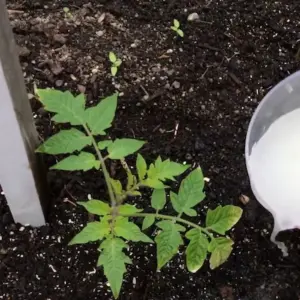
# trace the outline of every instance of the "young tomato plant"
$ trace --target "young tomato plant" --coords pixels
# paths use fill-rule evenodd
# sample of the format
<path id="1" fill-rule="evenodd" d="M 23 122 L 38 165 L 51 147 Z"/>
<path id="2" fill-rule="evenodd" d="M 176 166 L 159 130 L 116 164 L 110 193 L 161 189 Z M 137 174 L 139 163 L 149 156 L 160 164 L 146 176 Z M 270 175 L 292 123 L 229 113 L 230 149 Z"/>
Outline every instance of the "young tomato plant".
<path id="1" fill-rule="evenodd" d="M 199 167 L 191 171 L 182 181 L 177 192 L 171 191 L 169 197 L 174 210 L 174 216 L 161 213 L 167 203 L 166 181 L 175 181 L 175 177 L 185 172 L 190 166 L 174 162 L 168 159 L 164 160 L 159 156 L 153 163 L 148 164 L 140 153 L 136 156 L 136 172 L 132 172 L 125 161 L 125 157 L 134 154 L 144 145 L 144 141 L 126 138 L 112 140 L 103 138 L 97 141 L 99 137 L 104 137 L 111 126 L 115 115 L 118 95 L 114 94 L 104 99 L 94 107 L 85 108 L 85 96 L 81 94 L 75 97 L 68 91 L 64 92 L 50 89 L 39 89 L 35 92 L 47 111 L 54 113 L 52 120 L 58 123 L 70 123 L 73 127 L 65 129 L 46 140 L 36 151 L 53 155 L 62 154 L 70 155 L 55 164 L 51 169 L 70 171 L 87 171 L 93 169 L 103 172 L 107 187 L 109 199 L 91 199 L 87 201 L 77 203 L 85 208 L 88 212 L 97 216 L 97 221 L 90 222 L 70 241 L 69 245 L 98 242 L 99 259 L 96 266 L 102 266 L 111 288 L 114 297 L 118 298 L 127 264 L 132 264 L 131 260 L 124 251 L 131 245 L 126 242 L 136 242 L 153 243 L 153 239 L 142 231 L 152 226 L 156 226 L 159 230 L 154 238 L 157 248 L 157 268 L 161 269 L 178 253 L 179 247 L 184 246 L 186 239 L 187 245 L 185 252 L 187 269 L 191 272 L 197 272 L 204 263 L 205 259 L 209 256 L 210 269 L 214 269 L 226 261 L 232 250 L 233 242 L 226 234 L 240 219 L 242 212 L 241 208 L 231 205 L 219 206 L 212 210 L 208 210 L 205 223 L 200 226 L 197 221 L 190 221 L 192 217 L 197 217 L 196 206 L 205 198 L 203 173 Z M 152 188 L 151 207 L 153 212 L 143 212 L 143 210 L 125 202 L 129 196 L 141 196 L 141 188 Z M 127 175 L 127 182 L 123 185 L 120 181 L 109 174 L 106 164 L 108 159 L 120 161 Z M 135 222 L 136 217 L 143 218 L 142 230 Z M 91 145 L 94 152 L 88 151 Z"/>
<path id="2" fill-rule="evenodd" d="M 111 63 L 111 73 L 113 77 L 115 77 L 118 71 L 118 70 L 122 63 L 122 60 L 118 58 L 117 57 L 114 52 L 109 52 L 109 59 Z"/>
<path id="3" fill-rule="evenodd" d="M 182 38 L 184 37 L 184 33 L 180 28 L 180 22 L 176 19 L 174 19 L 173 22 L 173 26 L 169 27 L 175 32 Z"/>

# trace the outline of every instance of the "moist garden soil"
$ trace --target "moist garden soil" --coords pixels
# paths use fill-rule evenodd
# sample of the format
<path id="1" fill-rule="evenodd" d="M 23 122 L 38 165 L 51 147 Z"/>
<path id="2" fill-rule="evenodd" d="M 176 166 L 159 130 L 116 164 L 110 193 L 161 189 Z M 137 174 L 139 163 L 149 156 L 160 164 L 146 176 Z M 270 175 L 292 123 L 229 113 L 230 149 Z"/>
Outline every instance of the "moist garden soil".
<path id="1" fill-rule="evenodd" d="M 210 179 L 206 186 L 206 200 L 197 208 L 202 222 L 208 208 L 229 204 L 240 205 L 244 211 L 242 219 L 229 234 L 235 243 L 233 252 L 227 263 L 212 272 L 207 264 L 196 274 L 189 274 L 184 265 L 183 249 L 163 270 L 156 272 L 155 245 L 132 244 L 129 254 L 133 261 L 125 278 L 120 299 L 169 300 L 173 299 L 198 300 L 272 300 L 277 299 L 300 300 L 300 232 L 293 231 L 280 234 L 280 239 L 286 241 L 290 254 L 286 259 L 269 239 L 273 224 L 272 216 L 258 204 L 251 192 L 244 159 L 244 145 L 248 123 L 260 100 L 276 83 L 300 68 L 300 4 L 298 0 L 214 0 L 210 1 L 180 0 L 100 0 L 89 2 L 81 0 L 53 0 L 17 1 L 9 0 L 7 4 L 36 125 L 42 140 L 54 134 L 57 128 L 50 118 L 33 96 L 33 86 L 52 87 L 77 93 L 85 92 L 89 106 L 97 103 L 100 98 L 119 90 L 120 94 L 116 120 L 110 133 L 112 137 L 128 137 L 148 140 L 142 152 L 149 162 L 158 156 L 202 167 L 206 177 Z M 76 200 L 87 200 L 88 194 L 97 199 L 107 199 L 104 182 L 101 174 L 92 171 L 84 174 L 48 171 L 50 204 L 47 225 L 39 228 L 14 224 L 2 193 L 0 211 L 0 299 L 12 300 L 101 299 L 113 299 L 101 269 L 96 268 L 97 244 L 67 247 L 68 242 L 90 218 L 81 207 L 76 206 Z M 108 51 L 113 51 L 124 61 L 115 79 L 111 78 Z M 185 35 L 182 39 L 169 29 L 174 18 L 179 20 Z M 149 205 L 149 192 L 142 197 L 129 200 L 146 210 Z M 114 163 L 109 167 L 114 176 L 121 179 L 124 175 Z M 200 19 L 187 23 L 188 15 L 197 12 Z M 45 157 L 48 167 L 56 161 L 56 157 Z M 68 7 L 72 16 L 65 16 L 63 7 Z M 128 163 L 133 165 L 134 161 L 130 158 Z M 165 212 L 172 213 L 168 207 Z"/>

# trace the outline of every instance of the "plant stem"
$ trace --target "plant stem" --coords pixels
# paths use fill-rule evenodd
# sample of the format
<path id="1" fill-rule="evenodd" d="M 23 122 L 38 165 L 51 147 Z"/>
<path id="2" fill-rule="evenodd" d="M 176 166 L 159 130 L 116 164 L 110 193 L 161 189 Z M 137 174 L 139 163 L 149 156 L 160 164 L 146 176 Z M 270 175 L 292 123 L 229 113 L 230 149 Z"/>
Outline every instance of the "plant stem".
<path id="1" fill-rule="evenodd" d="M 114 192 L 113 191 L 110 181 L 110 177 L 103 157 L 92 134 L 88 127 L 85 125 L 83 125 L 84 128 L 87 134 L 91 137 L 92 141 L 92 144 L 95 150 L 97 156 L 100 162 L 104 176 L 108 190 L 109 195 L 111 203 L 111 205 L 113 209 L 115 208 L 117 204 Z"/>
<path id="2" fill-rule="evenodd" d="M 209 232 L 206 228 L 200 226 L 194 223 L 183 219 L 179 217 L 175 217 L 167 215 L 151 213 L 137 213 L 133 214 L 120 214 L 120 216 L 127 217 L 143 217 L 152 216 L 159 219 L 164 219 L 174 221 L 188 225 L 201 231 L 207 235 L 211 238 L 213 238 L 213 234 Z"/>
<path id="3" fill-rule="evenodd" d="M 126 173 L 130 173 L 128 174 L 132 175 L 132 173 L 125 159 L 123 158 L 124 159 L 120 159 L 121 164 Z"/>

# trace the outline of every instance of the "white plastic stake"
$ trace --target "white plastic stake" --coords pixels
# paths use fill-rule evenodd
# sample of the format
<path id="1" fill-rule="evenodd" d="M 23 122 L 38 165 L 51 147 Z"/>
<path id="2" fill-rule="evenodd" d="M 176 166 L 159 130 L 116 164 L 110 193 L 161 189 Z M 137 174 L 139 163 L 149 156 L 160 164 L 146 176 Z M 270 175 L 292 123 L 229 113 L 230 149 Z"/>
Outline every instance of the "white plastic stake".
<path id="1" fill-rule="evenodd" d="M 24 80 L 18 58 L 12 32 L 9 21 L 4 0 L 0 0 L 0 182 L 15 222 L 37 226 L 45 224 L 43 209 L 46 203 L 41 203 L 42 196 L 45 191 L 45 185 L 44 174 L 34 152 L 38 141 L 37 136 L 32 117 L 30 106 L 25 87 Z"/>

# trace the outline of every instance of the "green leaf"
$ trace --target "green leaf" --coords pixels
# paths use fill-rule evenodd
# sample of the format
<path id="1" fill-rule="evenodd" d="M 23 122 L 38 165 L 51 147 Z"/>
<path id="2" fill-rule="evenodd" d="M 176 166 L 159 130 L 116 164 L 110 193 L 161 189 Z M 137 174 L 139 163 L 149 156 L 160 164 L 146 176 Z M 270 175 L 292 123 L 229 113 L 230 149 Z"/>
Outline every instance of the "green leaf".
<path id="1" fill-rule="evenodd" d="M 116 219 L 114 231 L 116 236 L 122 237 L 127 240 L 130 240 L 136 242 L 140 241 L 148 243 L 152 243 L 153 242 L 148 236 L 141 232 L 140 228 L 135 224 L 133 222 L 129 222 L 128 218 L 119 217 Z"/>
<path id="2" fill-rule="evenodd" d="M 173 180 L 174 182 L 174 176 L 177 176 L 181 174 L 186 171 L 189 167 L 189 165 L 184 165 L 174 162 L 173 162 L 168 159 L 164 161 L 162 161 L 160 157 L 158 157 L 154 164 L 151 164 L 147 173 L 149 179 L 157 179 L 163 181 L 167 179 Z"/>
<path id="3" fill-rule="evenodd" d="M 154 189 L 152 194 L 151 201 L 151 205 L 154 209 L 158 211 L 159 210 L 163 209 L 166 203 L 166 194 L 164 189 Z"/>
<path id="4" fill-rule="evenodd" d="M 176 19 L 174 19 L 173 23 L 175 28 L 177 28 L 177 30 L 180 26 L 180 22 Z"/>
<path id="5" fill-rule="evenodd" d="M 159 156 L 155 162 L 155 167 L 156 171 L 159 175 L 159 178 L 162 180 L 169 179 L 175 181 L 174 176 L 178 176 L 186 171 L 190 166 L 191 165 L 185 165 L 170 161 L 169 159 L 162 161 L 160 157 Z"/>
<path id="6" fill-rule="evenodd" d="M 153 225 L 155 221 L 155 217 L 153 216 L 146 216 L 143 221 L 142 228 L 142 230 L 144 230 L 148 228 Z"/>
<path id="7" fill-rule="evenodd" d="M 106 203 L 102 201 L 93 199 L 86 202 L 79 202 L 79 201 L 76 203 L 84 207 L 89 213 L 97 215 L 101 215 L 103 216 L 109 214 L 110 214 L 111 210 L 110 206 Z"/>
<path id="8" fill-rule="evenodd" d="M 152 163 L 151 163 L 147 172 L 147 176 L 148 178 L 152 178 L 156 179 L 159 178 L 158 175 L 158 171 L 156 169 L 154 164 Z M 161 163 L 161 159 L 162 158 L 158 157 L 159 162 Z"/>
<path id="9" fill-rule="evenodd" d="M 109 158 L 114 159 L 121 159 L 129 155 L 134 153 L 140 149 L 145 143 L 144 141 L 134 140 L 136 139 L 129 139 L 125 138 L 123 139 L 117 139 L 108 147 L 109 157 Z"/>
<path id="10" fill-rule="evenodd" d="M 94 155 L 90 153 L 86 152 L 81 152 L 78 156 L 76 155 L 72 155 L 62 160 L 55 165 L 50 168 L 51 169 L 55 169 L 68 171 L 72 171 L 81 170 L 85 171 L 89 170 L 93 168 L 98 169 L 100 168 L 100 161 L 96 160 Z"/>
<path id="11" fill-rule="evenodd" d="M 217 238 L 213 238 L 209 244 L 208 246 L 208 250 L 209 252 L 213 252 L 216 248 L 221 247 L 231 246 L 235 243 L 229 238 L 225 237 L 219 237 Z"/>
<path id="12" fill-rule="evenodd" d="M 71 153 L 77 150 L 78 151 L 82 150 L 86 145 L 91 145 L 92 141 L 91 137 L 87 136 L 82 132 L 74 128 L 67 130 L 62 130 L 58 133 L 51 137 L 45 142 L 41 145 L 39 147 L 36 151 L 37 152 L 45 153 L 54 155 L 59 154 Z"/>
<path id="13" fill-rule="evenodd" d="M 129 191 L 137 184 L 137 180 L 135 174 L 134 176 L 131 172 L 127 172 L 127 181 L 126 190 Z"/>
<path id="14" fill-rule="evenodd" d="M 155 241 L 157 245 L 157 255 L 158 269 L 161 269 L 165 264 L 171 260 L 174 255 L 178 252 L 180 245 L 183 245 L 183 241 L 180 233 L 185 231 L 184 227 L 171 221 L 161 221 L 155 225 L 163 230 L 156 236 Z"/>
<path id="15" fill-rule="evenodd" d="M 100 141 L 98 144 L 98 148 L 101 150 L 103 150 L 107 148 L 107 147 L 113 143 L 113 141 L 111 140 L 103 140 L 105 141 Z"/>
<path id="16" fill-rule="evenodd" d="M 181 225 L 170 220 L 164 220 L 157 223 L 156 226 L 163 230 L 167 231 L 170 230 L 175 230 L 180 232 L 184 232 L 186 230 L 184 226 Z"/>
<path id="17" fill-rule="evenodd" d="M 121 59 L 117 59 L 114 63 L 114 66 L 119 67 L 120 67 L 121 63 L 122 65 L 122 60 Z"/>
<path id="18" fill-rule="evenodd" d="M 171 26 L 170 28 L 177 33 L 178 29 L 179 28 L 174 27 L 176 26 Z"/>
<path id="19" fill-rule="evenodd" d="M 202 266 L 206 258 L 207 254 L 207 250 L 209 243 L 206 236 L 199 230 L 195 228 L 193 228 L 186 233 L 186 237 L 190 240 L 189 244 L 186 250 L 186 262 L 188 270 L 193 273 L 197 272 Z"/>
<path id="20" fill-rule="evenodd" d="M 170 194 L 170 199 L 173 207 L 177 212 L 177 210 L 181 210 L 180 205 L 179 203 L 178 205 L 178 196 L 175 192 L 171 191 Z"/>
<path id="21" fill-rule="evenodd" d="M 105 275 L 109 281 L 112 292 L 115 298 L 118 298 L 121 288 L 123 280 L 123 276 L 126 271 L 126 264 L 131 264 L 132 262 L 130 258 L 123 252 L 123 248 L 127 249 L 128 247 L 122 239 L 118 238 L 110 238 L 102 242 L 99 249 L 101 252 L 96 266 L 103 266 Z"/>
<path id="22" fill-rule="evenodd" d="M 164 189 L 165 187 L 165 185 L 160 181 L 161 180 L 148 178 L 142 181 L 142 185 L 155 189 Z"/>
<path id="23" fill-rule="evenodd" d="M 36 93 L 44 106 L 46 110 L 57 114 L 53 118 L 54 121 L 60 123 L 71 123 L 71 125 L 81 125 L 85 123 L 85 95 L 81 94 L 75 97 L 68 91 L 64 92 L 47 88 L 48 89 L 36 89 Z"/>
<path id="24" fill-rule="evenodd" d="M 204 185 L 204 181 L 202 172 L 200 168 L 197 168 L 188 175 L 181 183 L 178 195 L 171 193 L 171 201 L 174 209 L 179 213 L 186 213 L 187 215 L 194 214 L 190 209 L 202 201 L 206 197 L 203 191 Z"/>
<path id="25" fill-rule="evenodd" d="M 111 69 L 111 73 L 113 77 L 115 77 L 118 71 L 118 67 L 114 66 L 112 66 Z"/>
<path id="26" fill-rule="evenodd" d="M 124 204 L 120 206 L 119 207 L 119 214 L 134 214 L 140 212 L 144 211 L 142 210 L 144 209 L 139 209 L 137 208 L 133 205 L 128 204 Z"/>
<path id="27" fill-rule="evenodd" d="M 144 180 L 145 177 L 147 172 L 147 165 L 145 160 L 141 154 L 139 154 L 137 155 L 136 166 L 137 170 L 139 179 L 140 181 Z"/>
<path id="28" fill-rule="evenodd" d="M 117 61 L 117 57 L 116 56 L 113 52 L 109 52 L 109 59 L 111 63 L 115 63 Z"/>
<path id="29" fill-rule="evenodd" d="M 103 239 L 106 236 L 110 234 L 110 226 L 108 222 L 109 221 L 105 219 L 98 222 L 91 222 L 89 223 L 70 241 L 68 245 L 81 244 L 83 244 Z"/>
<path id="30" fill-rule="evenodd" d="M 197 216 L 197 211 L 193 209 L 189 208 L 191 209 L 186 209 L 185 212 L 185 214 L 191 217 L 193 217 Z"/>
<path id="31" fill-rule="evenodd" d="M 215 269 L 226 261 L 230 255 L 232 251 L 232 247 L 233 243 L 232 239 L 221 237 L 220 238 L 216 238 L 212 240 L 208 247 L 208 251 L 212 253 L 210 259 L 210 267 L 211 269 Z"/>
<path id="32" fill-rule="evenodd" d="M 184 33 L 181 29 L 177 29 L 177 31 L 176 31 L 179 36 L 183 38 L 184 37 Z"/>
<path id="33" fill-rule="evenodd" d="M 111 124 L 115 116 L 116 109 L 117 105 L 118 94 L 116 93 L 112 95 L 103 99 L 100 103 L 93 107 L 87 109 L 85 115 L 87 123 L 93 135 L 99 135 L 97 134 L 105 135 L 105 130 L 111 127 Z"/>
<path id="34" fill-rule="evenodd" d="M 239 207 L 231 205 L 227 205 L 225 206 L 218 206 L 216 209 L 212 210 L 209 209 L 206 218 L 206 227 L 220 234 L 224 234 L 229 230 L 238 222 L 242 215 L 242 209 Z"/>
<path id="35" fill-rule="evenodd" d="M 118 180 L 116 180 L 112 178 L 110 178 L 110 182 L 114 192 L 117 195 L 122 195 L 122 191 L 123 191 L 121 182 Z"/>

